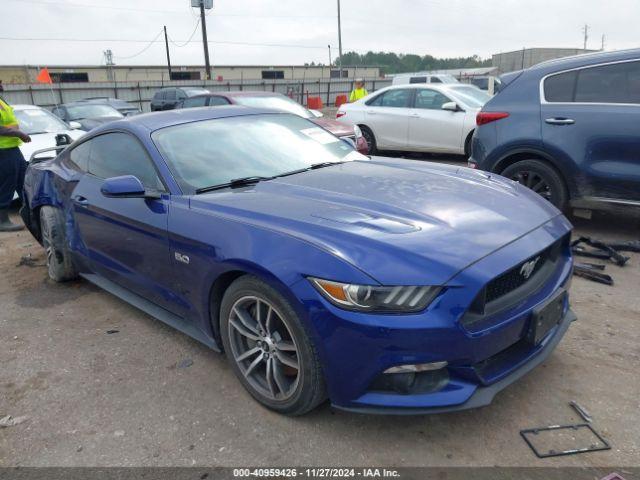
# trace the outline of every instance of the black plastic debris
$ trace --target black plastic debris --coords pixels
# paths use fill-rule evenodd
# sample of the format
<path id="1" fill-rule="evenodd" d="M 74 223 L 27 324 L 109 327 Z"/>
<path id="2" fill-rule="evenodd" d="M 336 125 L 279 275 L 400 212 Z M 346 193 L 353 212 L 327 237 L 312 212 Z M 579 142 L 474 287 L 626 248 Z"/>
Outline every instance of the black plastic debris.
<path id="1" fill-rule="evenodd" d="M 573 253 L 578 256 L 610 260 L 619 266 L 624 266 L 630 258 L 619 253 L 618 249 L 614 248 L 613 245 L 624 248 L 635 248 L 633 242 L 628 242 L 624 244 L 609 244 L 602 241 L 596 240 L 589 237 L 579 237 L 578 239 L 573 241 L 571 245 Z M 584 245 L 591 247 L 591 249 L 587 249 Z M 632 251 L 630 250 L 619 250 L 622 251 Z"/>

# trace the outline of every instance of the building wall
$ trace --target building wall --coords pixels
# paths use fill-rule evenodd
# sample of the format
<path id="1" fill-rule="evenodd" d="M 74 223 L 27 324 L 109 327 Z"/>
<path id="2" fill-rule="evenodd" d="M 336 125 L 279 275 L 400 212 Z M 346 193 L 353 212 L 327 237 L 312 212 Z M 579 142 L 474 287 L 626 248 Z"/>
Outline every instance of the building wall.
<path id="1" fill-rule="evenodd" d="M 498 69 L 499 73 L 504 73 L 528 68 L 539 63 L 550 60 L 564 57 L 593 52 L 594 50 L 557 48 L 532 48 L 496 54 L 492 55 L 492 65 Z"/>
<path id="2" fill-rule="evenodd" d="M 129 67 L 119 66 L 113 67 L 110 71 L 107 67 L 81 66 L 70 66 L 66 67 L 48 67 L 51 75 L 57 84 L 60 77 L 66 77 L 69 81 L 78 82 L 108 82 L 113 81 L 122 82 L 169 81 L 168 70 L 166 66 L 133 66 Z M 274 79 L 285 80 L 326 79 L 330 78 L 331 70 L 336 71 L 338 67 L 308 66 L 212 66 L 212 78 L 215 80 L 221 77 L 221 81 L 258 80 L 269 80 Z M 0 66 L 0 78 L 6 84 L 25 84 L 34 83 L 41 67 L 31 66 Z M 378 67 L 343 67 L 343 76 L 346 72 L 346 79 L 353 79 L 359 77 L 372 78 L 380 78 L 380 72 Z M 172 71 L 177 74 L 190 77 L 178 79 L 182 80 L 201 80 L 205 78 L 205 68 L 200 66 L 174 66 Z M 267 75 L 268 79 L 263 78 L 263 72 L 272 72 Z"/>

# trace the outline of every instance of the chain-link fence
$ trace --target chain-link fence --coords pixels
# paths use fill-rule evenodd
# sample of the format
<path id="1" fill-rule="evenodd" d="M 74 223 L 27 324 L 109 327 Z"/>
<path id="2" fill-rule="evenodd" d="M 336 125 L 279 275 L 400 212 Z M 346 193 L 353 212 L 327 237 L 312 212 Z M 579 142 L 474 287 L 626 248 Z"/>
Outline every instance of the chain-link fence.
<path id="1" fill-rule="evenodd" d="M 51 109 L 57 105 L 93 97 L 109 97 L 121 99 L 136 105 L 144 111 L 149 111 L 150 100 L 158 89 L 165 87 L 203 87 L 212 92 L 223 91 L 268 91 L 281 93 L 306 106 L 308 97 L 319 97 L 325 106 L 334 106 L 338 95 L 348 95 L 353 88 L 353 80 L 330 79 L 304 79 L 302 80 L 277 80 L 229 81 L 225 82 L 213 81 L 177 81 L 165 82 L 157 81 L 102 83 L 63 83 L 48 85 L 7 85 L 2 94 L 6 101 L 12 104 L 32 104 Z M 369 92 L 391 85 L 391 79 L 364 79 Z"/>

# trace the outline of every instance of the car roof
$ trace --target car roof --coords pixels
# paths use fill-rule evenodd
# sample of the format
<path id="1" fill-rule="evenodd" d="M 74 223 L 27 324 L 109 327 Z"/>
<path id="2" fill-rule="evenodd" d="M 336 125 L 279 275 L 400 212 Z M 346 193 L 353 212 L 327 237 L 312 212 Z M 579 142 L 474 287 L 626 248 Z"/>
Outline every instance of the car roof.
<path id="1" fill-rule="evenodd" d="M 149 131 L 153 131 L 171 126 L 206 120 L 264 114 L 283 113 L 277 111 L 265 109 L 254 108 L 235 105 L 221 106 L 214 108 L 205 107 L 199 108 L 179 109 L 160 112 L 147 113 L 129 117 L 106 124 L 94 130 L 96 132 L 104 130 L 109 130 L 114 128 L 137 129 L 141 128 Z"/>
<path id="2" fill-rule="evenodd" d="M 388 86 L 376 91 L 375 93 L 379 93 L 383 91 L 409 88 L 420 89 L 447 90 L 453 90 L 458 89 L 461 87 L 467 87 L 478 88 L 472 85 L 461 83 L 415 83 L 413 84 L 399 84 Z"/>
<path id="3" fill-rule="evenodd" d="M 602 63 L 630 60 L 640 59 L 640 48 L 605 52 L 602 51 L 582 54 L 550 60 L 532 66 L 528 70 L 532 72 L 542 72 L 546 73 L 575 68 Z"/>
<path id="4" fill-rule="evenodd" d="M 246 97 L 281 97 L 286 95 L 277 92 L 257 91 L 226 91 L 222 92 L 212 92 L 204 94 L 200 94 L 189 98 L 209 97 L 214 96 L 219 96 L 232 98 L 245 96 Z"/>

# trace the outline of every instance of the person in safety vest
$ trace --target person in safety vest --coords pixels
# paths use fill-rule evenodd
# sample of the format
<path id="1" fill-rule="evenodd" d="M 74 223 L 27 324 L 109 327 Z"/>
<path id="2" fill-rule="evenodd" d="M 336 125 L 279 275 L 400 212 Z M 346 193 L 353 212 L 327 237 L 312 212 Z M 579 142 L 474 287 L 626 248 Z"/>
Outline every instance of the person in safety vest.
<path id="1" fill-rule="evenodd" d="M 27 164 L 19 148 L 23 142 L 30 142 L 31 138 L 25 133 L 20 131 L 17 119 L 14 114 L 13 110 L 0 96 L 0 232 L 18 231 L 25 227 L 12 223 L 9 217 L 9 210 L 15 191 L 22 198 L 24 180 Z"/>
<path id="2" fill-rule="evenodd" d="M 351 92 L 349 102 L 352 103 L 368 95 L 368 92 L 365 88 L 364 84 L 364 80 L 359 78 L 355 80 L 354 84 L 355 83 L 353 91 Z"/>

